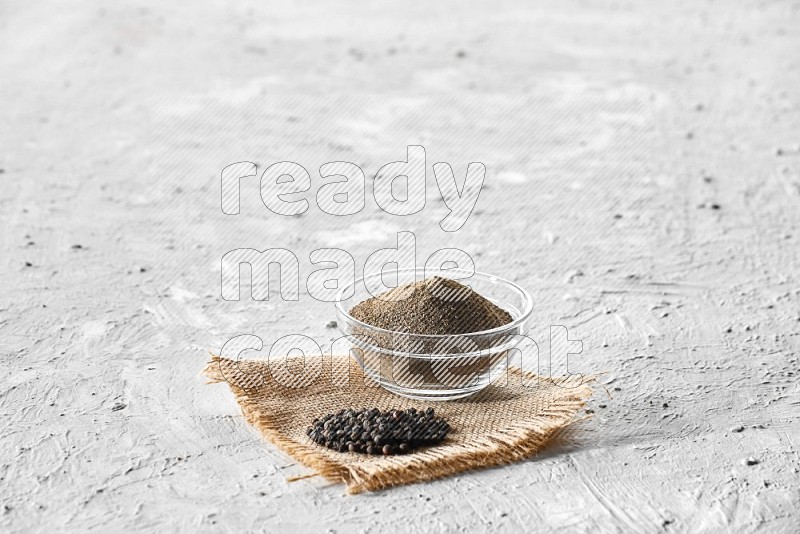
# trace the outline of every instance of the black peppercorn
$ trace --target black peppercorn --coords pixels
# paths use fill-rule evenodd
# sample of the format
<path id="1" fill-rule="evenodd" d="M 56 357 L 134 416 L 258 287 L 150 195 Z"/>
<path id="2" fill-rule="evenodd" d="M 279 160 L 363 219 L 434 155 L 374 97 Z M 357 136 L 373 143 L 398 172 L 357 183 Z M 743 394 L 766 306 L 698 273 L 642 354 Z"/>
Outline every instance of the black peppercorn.
<path id="1" fill-rule="evenodd" d="M 376 408 L 360 410 L 346 409 L 313 420 L 306 433 L 312 441 L 335 451 L 390 455 L 408 453 L 419 447 L 435 445 L 444 440 L 451 429 L 450 425 L 441 417 L 436 417 L 433 408 L 422 410 L 411 408 L 404 410 L 395 409 L 382 412 Z"/>

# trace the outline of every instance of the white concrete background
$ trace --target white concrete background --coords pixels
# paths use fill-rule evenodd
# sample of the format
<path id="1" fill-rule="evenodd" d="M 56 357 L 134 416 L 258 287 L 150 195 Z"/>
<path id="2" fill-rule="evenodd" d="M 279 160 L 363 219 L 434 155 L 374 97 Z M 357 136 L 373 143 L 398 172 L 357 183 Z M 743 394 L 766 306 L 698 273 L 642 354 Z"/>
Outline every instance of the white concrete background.
<path id="1" fill-rule="evenodd" d="M 0 5 L 0 216 L 3 247 L 0 306 L 0 531 L 386 531 L 795 532 L 800 528 L 798 476 L 800 303 L 800 2 L 540 2 L 529 5 L 500 1 L 485 2 L 284 4 L 157 2 L 6 2 Z M 267 343 L 295 331 L 329 343 L 332 306 L 301 295 L 300 302 L 223 302 L 219 297 L 219 258 L 234 247 L 286 247 L 298 253 L 304 278 L 311 270 L 308 251 L 332 245 L 349 249 L 360 268 L 370 252 L 390 245 L 399 230 L 415 231 L 420 261 L 442 246 L 457 246 L 474 255 L 478 269 L 515 279 L 535 293 L 534 334 L 545 352 L 548 324 L 563 324 L 585 344 L 574 370 L 602 375 L 613 399 L 598 391 L 591 403 L 595 415 L 538 457 L 524 463 L 353 498 L 317 478 L 288 484 L 286 477 L 308 472 L 264 442 L 242 420 L 226 387 L 205 385 L 197 375 L 211 350 L 238 333 L 256 333 Z M 299 220 L 276 217 L 262 207 L 255 182 L 243 184 L 241 216 L 225 217 L 219 209 L 219 171 L 230 162 L 294 160 L 310 170 L 316 191 L 320 163 L 352 160 L 371 176 L 384 163 L 401 159 L 412 142 L 426 146 L 429 164 L 447 160 L 461 176 L 471 160 L 487 164 L 487 185 L 467 226 L 450 236 L 437 228 L 445 209 L 430 183 L 426 209 L 409 219 L 384 215 L 371 200 L 358 216 L 335 219 L 313 208 Z"/>

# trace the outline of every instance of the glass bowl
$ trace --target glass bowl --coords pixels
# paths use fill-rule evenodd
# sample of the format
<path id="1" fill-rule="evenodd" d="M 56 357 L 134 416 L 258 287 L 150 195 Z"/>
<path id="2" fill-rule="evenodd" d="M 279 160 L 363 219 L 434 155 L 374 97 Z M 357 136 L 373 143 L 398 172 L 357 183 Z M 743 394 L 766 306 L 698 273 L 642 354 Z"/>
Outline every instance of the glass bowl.
<path id="1" fill-rule="evenodd" d="M 526 291 L 510 281 L 488 274 L 454 269 L 433 271 L 429 270 L 404 269 L 385 274 L 390 276 L 397 274 L 399 280 L 413 278 L 417 281 L 434 276 L 455 279 L 511 314 L 512 322 L 497 328 L 458 335 L 426 335 L 382 329 L 360 321 L 350 315 L 349 310 L 358 303 L 372 297 L 367 288 L 367 284 L 381 279 L 381 273 L 365 276 L 342 288 L 335 304 L 339 330 L 349 338 L 353 346 L 351 354 L 361 367 L 366 378 L 373 380 L 389 391 L 405 397 L 423 400 L 453 400 L 474 394 L 486 387 L 506 372 L 510 351 L 518 345 L 528 331 L 527 322 L 532 310 L 532 299 Z"/>

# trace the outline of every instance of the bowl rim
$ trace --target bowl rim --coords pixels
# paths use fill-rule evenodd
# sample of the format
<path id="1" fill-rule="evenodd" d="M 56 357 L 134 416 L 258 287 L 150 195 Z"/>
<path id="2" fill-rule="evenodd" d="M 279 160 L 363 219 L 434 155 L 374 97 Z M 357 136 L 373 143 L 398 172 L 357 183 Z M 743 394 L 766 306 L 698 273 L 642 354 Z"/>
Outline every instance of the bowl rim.
<path id="1" fill-rule="evenodd" d="M 334 303 L 336 311 L 350 322 L 365 329 L 385 334 L 409 336 L 431 339 L 440 339 L 458 337 L 474 337 L 504 332 L 504 331 L 516 329 L 523 325 L 533 311 L 533 304 L 531 295 L 521 286 L 502 277 L 474 270 L 460 269 L 434 269 L 435 274 L 430 276 L 442 275 L 449 272 L 467 274 L 471 275 L 467 279 L 474 276 L 507 285 L 522 295 L 524 302 L 524 309 L 520 312 L 520 316 L 507 324 L 491 329 L 461 334 L 417 334 L 409 332 L 381 328 L 361 321 L 355 318 L 344 308 L 342 296 L 350 289 L 370 278 L 382 277 L 384 273 L 380 272 L 364 275 L 341 288 Z M 388 273 L 414 273 L 416 282 L 416 275 L 421 269 L 424 274 L 427 269 L 414 268 L 393 269 Z"/>

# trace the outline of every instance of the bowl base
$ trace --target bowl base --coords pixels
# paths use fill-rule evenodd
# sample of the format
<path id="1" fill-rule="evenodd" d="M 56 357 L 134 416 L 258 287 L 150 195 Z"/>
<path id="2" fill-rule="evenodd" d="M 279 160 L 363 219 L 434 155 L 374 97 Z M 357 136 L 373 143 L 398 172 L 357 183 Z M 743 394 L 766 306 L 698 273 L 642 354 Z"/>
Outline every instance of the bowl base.
<path id="1" fill-rule="evenodd" d="M 381 387 L 390 392 L 399 396 L 411 399 L 425 401 L 447 401 L 461 399 L 475 394 L 489 386 L 490 383 L 474 385 L 468 388 L 448 389 L 420 389 L 406 388 L 387 381 L 379 381 Z"/>

